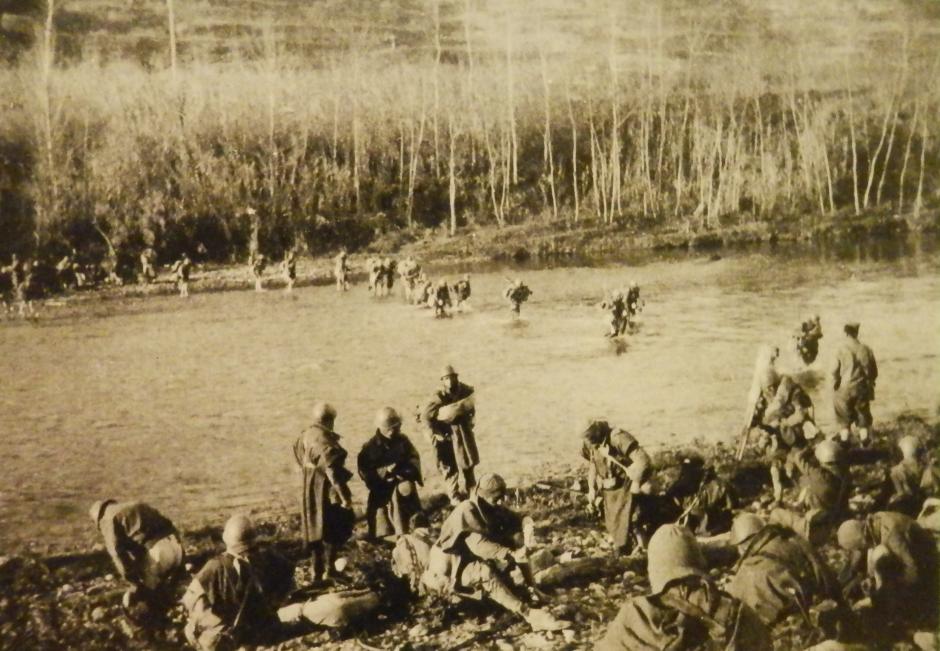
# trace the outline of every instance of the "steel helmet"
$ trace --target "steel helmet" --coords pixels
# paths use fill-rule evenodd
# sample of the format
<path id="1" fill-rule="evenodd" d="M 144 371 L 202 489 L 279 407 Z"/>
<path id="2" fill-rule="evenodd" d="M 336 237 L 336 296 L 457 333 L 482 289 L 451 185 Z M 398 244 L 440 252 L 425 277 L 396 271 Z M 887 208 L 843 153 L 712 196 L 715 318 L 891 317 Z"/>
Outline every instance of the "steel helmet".
<path id="1" fill-rule="evenodd" d="M 254 543 L 255 535 L 254 527 L 252 522 L 246 515 L 240 514 L 236 514 L 229 518 L 225 525 L 222 536 L 223 541 L 226 547 L 226 550 L 236 554 L 240 554 L 250 550 Z"/>
<path id="2" fill-rule="evenodd" d="M 648 574 L 653 595 L 662 592 L 670 582 L 690 576 L 704 575 L 706 562 L 695 538 L 689 530 L 677 524 L 669 524 L 661 527 L 653 534 L 648 546 Z"/>
<path id="3" fill-rule="evenodd" d="M 816 458 L 821 464 L 837 464 L 841 462 L 843 458 L 843 449 L 840 443 L 831 440 L 827 440 L 818 444 L 814 450 Z"/>
<path id="4" fill-rule="evenodd" d="M 742 512 L 736 516 L 732 524 L 730 535 L 730 542 L 734 545 L 739 545 L 745 542 L 764 528 L 765 522 L 758 516 L 752 513 Z"/>
<path id="5" fill-rule="evenodd" d="M 477 494 L 489 503 L 495 503 L 506 494 L 507 487 L 505 481 L 500 475 L 493 473 L 489 473 L 480 478 L 477 488 Z"/>
<path id="6" fill-rule="evenodd" d="M 318 401 L 313 405 L 312 415 L 314 424 L 324 426 L 332 429 L 333 424 L 337 415 L 336 409 L 331 405 L 323 401 Z"/>
<path id="7" fill-rule="evenodd" d="M 837 532 L 837 538 L 839 546 L 848 551 L 860 551 L 868 548 L 868 539 L 865 530 L 865 523 L 861 520 L 847 520 L 840 525 Z"/>
<path id="8" fill-rule="evenodd" d="M 452 376 L 458 376 L 457 372 L 453 366 L 448 364 L 442 369 L 441 374 L 441 379 Z"/>
<path id="9" fill-rule="evenodd" d="M 108 506 L 117 503 L 112 499 L 107 499 L 94 502 L 89 509 L 89 514 L 91 518 L 95 523 L 97 525 L 103 516 Z"/>
<path id="10" fill-rule="evenodd" d="M 606 436 L 611 432 L 610 426 L 606 420 L 595 418 L 589 418 L 586 425 L 581 434 L 582 438 L 586 440 L 593 445 L 597 445 L 601 443 Z"/>
<path id="11" fill-rule="evenodd" d="M 392 407 L 384 407 L 376 413 L 375 424 L 376 428 L 384 435 L 389 435 L 396 427 L 401 425 L 402 421 L 400 416 Z"/>
<path id="12" fill-rule="evenodd" d="M 912 460 L 917 458 L 922 453 L 923 449 L 921 442 L 916 436 L 910 435 L 901 438 L 898 442 L 898 446 L 905 460 Z"/>

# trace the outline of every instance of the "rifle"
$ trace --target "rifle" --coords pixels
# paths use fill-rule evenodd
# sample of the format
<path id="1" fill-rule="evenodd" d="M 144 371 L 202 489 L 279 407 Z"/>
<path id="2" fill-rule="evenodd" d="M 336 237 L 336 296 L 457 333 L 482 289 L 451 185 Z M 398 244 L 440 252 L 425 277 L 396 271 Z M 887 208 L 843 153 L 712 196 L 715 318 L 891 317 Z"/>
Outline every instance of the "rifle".
<path id="1" fill-rule="evenodd" d="M 748 409 L 746 413 L 746 419 L 740 435 L 740 442 L 735 457 L 736 461 L 740 461 L 743 457 L 745 451 L 750 437 L 750 432 L 753 427 L 758 405 L 761 395 L 759 390 L 752 391 L 752 395 L 749 400 Z"/>

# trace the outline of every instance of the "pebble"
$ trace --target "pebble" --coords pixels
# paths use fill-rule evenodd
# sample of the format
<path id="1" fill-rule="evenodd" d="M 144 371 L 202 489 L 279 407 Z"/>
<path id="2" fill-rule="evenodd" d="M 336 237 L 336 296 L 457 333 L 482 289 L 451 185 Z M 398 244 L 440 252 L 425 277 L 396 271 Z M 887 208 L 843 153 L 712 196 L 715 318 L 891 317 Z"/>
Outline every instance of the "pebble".
<path id="1" fill-rule="evenodd" d="M 574 557 L 574 553 L 569 550 L 560 555 L 559 560 L 560 563 L 566 563 L 571 561 Z"/>
<path id="2" fill-rule="evenodd" d="M 571 643 L 575 640 L 576 634 L 573 629 L 563 629 L 562 634 L 566 643 Z"/>
<path id="3" fill-rule="evenodd" d="M 91 615 L 91 620 L 95 622 L 102 621 L 107 615 L 106 611 L 103 607 L 99 606 L 92 610 Z"/>
<path id="4" fill-rule="evenodd" d="M 422 623 L 420 623 L 410 628 L 408 632 L 410 637 L 415 638 L 425 637 L 428 633 L 428 627 Z"/>
<path id="5" fill-rule="evenodd" d="M 495 647 L 501 651 L 515 651 L 515 646 L 505 640 L 499 639 L 495 641 Z"/>

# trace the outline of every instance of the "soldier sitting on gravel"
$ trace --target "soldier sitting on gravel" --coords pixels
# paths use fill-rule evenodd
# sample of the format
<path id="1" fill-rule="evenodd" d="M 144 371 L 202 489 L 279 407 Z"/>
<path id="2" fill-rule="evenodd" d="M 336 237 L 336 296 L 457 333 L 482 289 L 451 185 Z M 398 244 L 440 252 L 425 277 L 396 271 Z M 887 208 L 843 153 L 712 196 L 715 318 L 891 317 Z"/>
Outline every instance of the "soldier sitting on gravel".
<path id="1" fill-rule="evenodd" d="M 686 528 L 673 524 L 660 527 L 652 537 L 648 549 L 648 572 L 651 594 L 630 598 L 621 608 L 602 639 L 595 646 L 595 651 L 633 651 L 637 650 L 688 651 L 699 649 L 722 649 L 732 651 L 769 651 L 772 647 L 770 631 L 751 608 L 719 589 L 708 577 L 706 562 L 694 536 Z"/>
<path id="2" fill-rule="evenodd" d="M 109 499 L 93 503 L 88 512 L 104 539 L 104 545 L 113 562 L 119 576 L 131 584 L 122 601 L 125 612 L 133 622 L 146 625 L 147 620 L 158 620 L 163 617 L 171 604 L 170 594 L 176 577 L 182 566 L 184 555 L 179 536 L 173 523 L 151 506 L 138 502 L 118 502 Z"/>
<path id="3" fill-rule="evenodd" d="M 485 598 L 524 618 L 534 630 L 560 630 L 569 626 L 567 622 L 557 619 L 546 609 L 532 609 L 511 590 L 511 571 L 518 567 L 525 577 L 527 573 L 526 549 L 522 544 L 522 520 L 518 515 L 501 505 L 506 492 L 506 484 L 499 475 L 486 474 L 472 491 L 470 498 L 459 503 L 443 523 L 440 536 L 430 551 L 427 569 L 422 578 L 422 583 L 431 592 L 459 595 L 477 599 Z"/>

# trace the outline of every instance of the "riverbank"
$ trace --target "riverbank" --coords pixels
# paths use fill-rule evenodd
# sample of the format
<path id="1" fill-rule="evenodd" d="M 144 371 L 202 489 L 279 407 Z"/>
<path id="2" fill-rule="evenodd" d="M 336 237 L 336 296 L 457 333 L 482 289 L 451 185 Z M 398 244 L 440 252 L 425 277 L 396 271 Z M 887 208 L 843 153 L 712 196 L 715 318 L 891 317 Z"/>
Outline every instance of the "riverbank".
<path id="1" fill-rule="evenodd" d="M 550 595 L 552 612 L 573 622 L 571 628 L 559 634 L 531 633 L 519 619 L 483 603 L 442 604 L 433 600 L 406 600 L 389 571 L 390 547 L 365 541 L 362 522 L 343 553 L 350 562 L 341 586 L 374 588 L 385 596 L 381 612 L 361 626 L 347 631 L 310 631 L 280 645 L 278 649 L 301 649 L 326 643 L 337 649 L 423 649 L 518 648 L 574 649 L 591 648 L 625 599 L 648 591 L 645 560 L 641 554 L 628 558 L 612 557 L 601 523 L 585 512 L 581 468 L 559 467 L 542 481 L 511 489 L 509 507 L 534 517 L 539 548 L 548 550 L 555 558 L 598 559 L 587 572 L 541 587 Z M 181 612 L 174 611 L 167 641 L 155 645 L 131 636 L 121 621 L 120 598 L 122 583 L 114 577 L 108 557 L 99 547 L 51 557 L 28 556 L 0 557 L 0 645 L 4 648 L 184 649 Z M 904 417 L 879 427 L 875 444 L 853 468 L 852 508 L 860 513 L 870 509 L 886 468 L 894 462 L 897 439 L 910 433 L 921 437 L 933 450 L 940 439 L 940 421 Z M 733 461 L 729 447 L 699 444 L 694 449 L 738 490 L 740 508 L 766 515 L 770 507 L 766 471 L 756 451 L 751 450 L 740 465 Z M 297 516 L 258 517 L 262 541 L 298 564 L 295 576 L 298 587 L 309 584 L 309 568 L 298 539 L 299 524 Z M 820 639 L 819 632 L 801 617 L 791 617 L 774 627 L 774 649 L 802 649 Z M 219 526 L 185 533 L 187 557 L 193 571 L 220 549 L 220 526 L 227 514 L 219 514 Z M 711 576 L 721 584 L 733 571 L 734 553 L 713 542 L 706 548 Z M 656 488 L 661 490 L 674 478 L 677 461 L 689 451 L 654 454 Z M 910 649 L 911 631 L 899 639 L 879 640 L 877 624 L 866 632 L 868 641 L 878 640 L 879 648 Z M 435 531 L 444 517 L 446 500 L 435 496 L 424 499 Z M 840 568 L 845 556 L 832 542 L 821 548 L 831 567 Z M 786 501 L 797 498 L 792 486 L 785 495 Z"/>
<path id="2" fill-rule="evenodd" d="M 898 241 L 915 234 L 930 236 L 940 233 L 940 209 L 922 213 L 920 217 L 881 214 L 849 215 L 821 218 L 808 216 L 799 220 L 739 221 L 712 229 L 676 229 L 624 224 L 604 225 L 587 220 L 580 223 L 528 221 L 522 224 L 502 227 L 491 226 L 462 228 L 453 238 L 440 228 L 409 232 L 396 230 L 379 236 L 363 250 L 349 255 L 350 278 L 354 283 L 366 280 L 366 260 L 375 255 L 401 257 L 413 255 L 433 277 L 438 272 L 489 264 L 573 264 L 594 259 L 613 259 L 637 262 L 665 255 L 703 255 L 717 260 L 725 251 L 744 251 L 770 245 L 801 245 L 838 244 L 881 239 Z M 48 297 L 42 301 L 52 308 L 86 303 L 90 300 L 172 295 L 178 292 L 169 268 L 162 268 L 155 282 L 148 284 L 105 285 Z M 247 264 L 196 264 L 191 276 L 190 292 L 249 291 L 254 288 L 254 279 Z M 326 256 L 299 256 L 295 288 L 333 284 L 333 258 Z M 277 264 L 272 264 L 264 275 L 264 287 L 269 290 L 284 289 L 286 282 Z"/>

